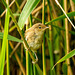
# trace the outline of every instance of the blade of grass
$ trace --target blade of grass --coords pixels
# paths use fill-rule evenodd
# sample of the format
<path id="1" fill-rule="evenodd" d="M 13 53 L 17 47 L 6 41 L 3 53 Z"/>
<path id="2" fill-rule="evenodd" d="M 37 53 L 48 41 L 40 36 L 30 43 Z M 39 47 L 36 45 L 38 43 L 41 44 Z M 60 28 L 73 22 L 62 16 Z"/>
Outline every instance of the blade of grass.
<path id="1" fill-rule="evenodd" d="M 9 36 L 8 34 L 7 39 L 12 41 L 19 42 L 23 43 L 23 41 L 17 38 L 10 35 Z M 3 39 L 3 35 L 4 35 L 1 31 L 0 33 L 0 39 Z"/>
<path id="2" fill-rule="evenodd" d="M 9 50 L 8 39 L 7 42 L 6 50 L 6 54 L 7 64 L 7 75 L 10 75 L 9 63 Z"/>
<path id="3" fill-rule="evenodd" d="M 68 26 L 68 20 L 74 28 L 75 30 L 75 28 L 73 24 L 66 14 L 68 12 L 67 3 L 69 2 L 67 0 L 66 1 L 64 0 L 64 10 L 62 9 L 63 12 L 63 11 L 66 17 L 67 17 L 67 18 L 65 19 L 65 53 L 67 53 L 68 55 L 69 51 L 70 51 L 70 46 L 69 46 L 69 39 L 71 39 L 69 38 L 69 26 Z M 70 64 L 70 59 L 68 59 L 66 60 L 66 64 L 70 66 L 67 66 L 67 74 L 69 74 L 69 75 L 74 75 L 72 74 L 71 65 L 69 65 Z M 61 5 L 60 5 L 61 6 Z M 61 7 L 62 8 L 62 7 Z"/>
<path id="4" fill-rule="evenodd" d="M 42 52 L 43 64 L 43 75 L 46 75 L 46 65 L 45 52 L 45 33 L 44 33 L 42 46 Z M 45 24 L 45 0 L 43 0 L 43 4 L 42 13 L 42 24 Z"/>
<path id="5" fill-rule="evenodd" d="M 6 53 L 7 65 L 7 75 L 10 75 L 9 64 L 9 50 L 8 46 L 9 48 L 8 41 L 7 39 L 6 48 Z M 9 6 L 9 2 L 10 1 L 6 0 L 6 2 Z M 8 14 L 8 16 L 9 16 L 9 15 Z"/>
<path id="6" fill-rule="evenodd" d="M 16 25 L 12 26 L 9 30 L 9 33 L 13 31 L 16 27 Z"/>
<path id="7" fill-rule="evenodd" d="M 30 58 L 28 50 L 26 52 L 26 75 L 30 75 L 30 68 L 29 70 L 30 64 L 29 66 L 30 62 Z M 28 20 L 30 19 L 27 19 L 26 24 L 26 31 L 29 27 L 28 26 L 29 21 Z"/>
<path id="8" fill-rule="evenodd" d="M 55 66 L 59 63 L 64 61 L 65 60 L 74 56 L 75 54 L 75 49 L 73 50 L 60 59 L 53 67 L 52 70 L 53 70 Z"/>
<path id="9" fill-rule="evenodd" d="M 70 19 L 67 15 L 66 13 L 68 12 L 65 12 L 58 0 L 55 0 L 55 1 L 62 11 L 66 17 L 67 19 L 75 30 L 75 27 L 71 20 Z M 66 6 L 67 4 L 65 0 Z"/>
<path id="10" fill-rule="evenodd" d="M 42 22 L 42 20 L 38 18 L 36 18 L 32 16 L 32 18 L 39 21 L 40 22 Z"/>
<path id="11" fill-rule="evenodd" d="M 52 68 L 54 64 L 53 58 L 52 47 L 52 43 L 50 39 L 49 39 L 47 35 L 45 35 L 47 39 L 49 51 L 50 57 L 50 67 Z M 50 72 L 51 75 L 55 75 L 55 68 L 52 72 L 51 70 L 50 68 L 50 70 L 51 74 Z"/>
<path id="12" fill-rule="evenodd" d="M 9 13 L 8 8 L 7 6 L 7 10 L 5 18 L 5 23 L 4 32 L 2 45 L 2 49 L 0 55 L 0 74 L 3 75 L 4 69 L 4 64 L 5 58 L 6 46 L 7 39 L 8 33 L 9 21 Z"/>
<path id="13" fill-rule="evenodd" d="M 19 5 L 17 1 L 18 0 L 15 0 L 15 2 L 17 6 L 17 7 L 21 13 L 20 5 L 19 7 Z"/>
<path id="14" fill-rule="evenodd" d="M 31 13 L 29 18 L 30 20 L 30 28 L 32 25 L 32 14 Z"/>
<path id="15" fill-rule="evenodd" d="M 30 74 L 33 75 L 32 63 L 30 63 L 30 68 L 31 66 L 30 70 Z"/>
<path id="16" fill-rule="evenodd" d="M 40 0 L 28 0 L 22 11 L 22 12 L 19 18 L 18 24 L 21 30 L 23 28 L 26 20 L 35 7 L 36 7 Z"/>
<path id="17" fill-rule="evenodd" d="M 49 24 L 56 21 L 66 18 L 66 16 L 64 15 L 62 15 L 58 17 L 57 18 L 45 23 L 45 24 Z M 69 12 L 71 13 L 67 13 L 68 17 L 70 17 L 75 16 L 75 12 Z"/>
<path id="18" fill-rule="evenodd" d="M 35 65 L 39 75 L 43 75 L 43 73 L 39 66 L 38 65 L 37 63 L 36 65 Z"/>

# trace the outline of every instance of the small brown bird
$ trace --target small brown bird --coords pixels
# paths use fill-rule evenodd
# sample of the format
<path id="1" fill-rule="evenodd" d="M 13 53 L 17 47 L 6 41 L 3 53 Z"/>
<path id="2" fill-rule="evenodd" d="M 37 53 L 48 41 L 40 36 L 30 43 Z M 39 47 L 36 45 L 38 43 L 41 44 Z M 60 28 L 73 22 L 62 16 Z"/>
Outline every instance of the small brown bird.
<path id="1" fill-rule="evenodd" d="M 37 52 L 38 49 L 41 47 L 41 44 L 42 44 L 42 39 L 44 34 L 44 31 L 49 28 L 48 27 L 40 23 L 37 23 L 32 26 L 32 27 L 26 30 L 25 32 L 25 38 L 26 38 L 27 43 L 28 43 L 29 47 L 32 50 L 32 52 L 34 52 L 34 53 Z M 37 59 L 37 56 L 36 56 L 36 60 L 39 60 Z M 36 55 L 36 54 L 35 54 Z"/>

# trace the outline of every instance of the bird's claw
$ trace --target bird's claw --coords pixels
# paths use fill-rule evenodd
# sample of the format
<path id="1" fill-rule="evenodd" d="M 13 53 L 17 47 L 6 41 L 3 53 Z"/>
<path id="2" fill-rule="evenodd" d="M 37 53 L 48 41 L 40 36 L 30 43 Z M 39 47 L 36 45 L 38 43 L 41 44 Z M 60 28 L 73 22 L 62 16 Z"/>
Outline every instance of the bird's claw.
<path id="1" fill-rule="evenodd" d="M 35 52 L 34 53 L 36 57 L 35 61 L 32 61 L 33 65 L 34 64 L 38 62 L 38 58 Z"/>
<path id="2" fill-rule="evenodd" d="M 34 64 L 38 62 L 38 58 L 34 61 L 31 62 Z"/>

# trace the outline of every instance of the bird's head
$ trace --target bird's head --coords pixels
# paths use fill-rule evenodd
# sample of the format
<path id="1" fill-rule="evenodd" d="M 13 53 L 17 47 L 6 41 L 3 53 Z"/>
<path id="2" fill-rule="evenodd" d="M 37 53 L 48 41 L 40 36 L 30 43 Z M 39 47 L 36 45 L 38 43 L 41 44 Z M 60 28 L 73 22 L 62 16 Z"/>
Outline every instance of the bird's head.
<path id="1" fill-rule="evenodd" d="M 47 29 L 50 28 L 46 26 L 41 23 L 37 23 L 33 25 L 33 27 L 37 33 L 40 32 L 42 33 L 43 32 Z"/>

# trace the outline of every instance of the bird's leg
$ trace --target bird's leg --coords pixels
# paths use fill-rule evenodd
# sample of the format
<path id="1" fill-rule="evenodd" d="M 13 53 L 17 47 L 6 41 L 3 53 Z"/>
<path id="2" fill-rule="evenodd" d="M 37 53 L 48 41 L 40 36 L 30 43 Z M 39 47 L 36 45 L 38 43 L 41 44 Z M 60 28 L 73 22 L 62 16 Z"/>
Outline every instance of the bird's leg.
<path id="1" fill-rule="evenodd" d="M 35 54 L 36 60 L 31 62 L 34 64 L 38 62 L 38 58 L 35 52 L 32 52 Z"/>
<path id="2" fill-rule="evenodd" d="M 25 47 L 26 51 L 30 50 L 30 47 L 28 48 L 27 49 L 25 45 L 23 41 L 24 49 Z"/>
<path id="3" fill-rule="evenodd" d="M 31 62 L 33 63 L 34 65 L 38 60 L 38 58 L 35 52 L 33 51 L 31 51 L 35 54 L 36 60 Z M 25 45 L 23 41 L 24 48 L 25 46 L 26 51 L 29 51 L 30 49 L 30 47 L 28 48 L 27 49 Z"/>
<path id="4" fill-rule="evenodd" d="M 29 48 L 26 48 L 26 51 L 29 51 L 30 50 L 30 46 Z"/>

